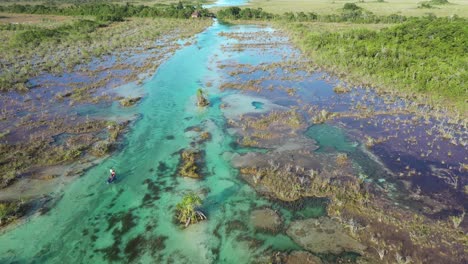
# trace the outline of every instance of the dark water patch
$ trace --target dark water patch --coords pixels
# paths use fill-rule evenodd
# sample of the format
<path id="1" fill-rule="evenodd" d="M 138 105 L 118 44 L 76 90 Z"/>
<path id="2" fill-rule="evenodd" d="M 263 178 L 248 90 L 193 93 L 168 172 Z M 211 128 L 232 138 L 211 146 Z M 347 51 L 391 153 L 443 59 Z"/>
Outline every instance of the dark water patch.
<path id="1" fill-rule="evenodd" d="M 263 247 L 267 247 L 268 250 L 275 250 L 290 252 L 296 250 L 304 250 L 302 247 L 295 242 L 288 236 L 284 234 L 280 233 L 279 234 L 261 233 L 257 233 L 255 237 L 264 241 Z"/>
<path id="2" fill-rule="evenodd" d="M 221 247 L 217 247 L 215 248 L 211 248 L 211 252 L 214 257 L 213 261 L 214 263 L 218 263 L 219 261 Z"/>
<path id="3" fill-rule="evenodd" d="M 129 262 L 134 262 L 134 260 L 142 254 L 144 247 L 146 243 L 146 239 L 141 235 L 139 235 L 129 240 L 129 241 L 125 247 L 124 252 L 127 258 L 128 263 Z"/>
<path id="4" fill-rule="evenodd" d="M 264 108 L 264 104 L 262 102 L 254 101 L 250 104 L 252 104 L 252 107 L 253 105 L 255 109 L 262 109 Z"/>
<path id="5" fill-rule="evenodd" d="M 121 241 L 120 240 L 116 240 L 111 246 L 101 249 L 95 250 L 96 253 L 103 253 L 105 258 L 109 261 L 112 262 L 122 261 L 123 259 L 120 255 L 121 250 L 120 250 L 119 246 Z"/>
<path id="6" fill-rule="evenodd" d="M 190 126 L 186 128 L 185 127 L 184 132 L 188 132 L 192 131 L 197 132 L 201 132 L 202 130 L 200 126 Z"/>
<path id="7" fill-rule="evenodd" d="M 112 232 L 114 243 L 110 246 L 96 251 L 103 253 L 106 258 L 110 261 L 119 261 L 123 259 L 120 255 L 121 251 L 120 247 L 123 235 L 129 232 L 132 228 L 136 226 L 136 217 L 132 213 L 132 209 L 128 212 L 122 212 L 115 214 L 111 215 L 108 219 L 108 226 L 106 232 L 114 228 Z M 120 227 L 116 225 L 120 222 Z"/>
<path id="8" fill-rule="evenodd" d="M 121 212 L 116 214 L 112 214 L 107 220 L 108 225 L 106 231 L 109 231 L 114 228 L 113 234 L 116 236 L 121 236 L 126 233 L 131 229 L 136 226 L 136 221 L 137 217 L 136 217 L 131 213 L 133 212 Z M 120 228 L 116 227 L 119 222 L 122 226 Z"/>
<path id="9" fill-rule="evenodd" d="M 168 135 L 167 137 L 166 135 L 166 140 L 174 140 L 175 138 L 175 136 L 173 135 Z"/>
<path id="10" fill-rule="evenodd" d="M 166 236 L 163 235 L 159 236 L 152 237 L 148 240 L 148 244 L 151 250 L 160 251 L 164 250 L 166 248 L 165 241 L 169 238 Z"/>
<path id="11" fill-rule="evenodd" d="M 147 205 L 153 201 L 153 197 L 152 195 L 147 193 L 147 195 L 146 193 L 142 199 L 142 203 L 143 205 Z"/>
<path id="12" fill-rule="evenodd" d="M 152 220 L 152 222 L 146 225 L 145 228 L 146 231 L 149 232 L 153 230 L 157 227 L 157 224 L 155 220 Z"/>
<path id="13" fill-rule="evenodd" d="M 353 252 L 344 252 L 340 254 L 318 254 L 316 255 L 320 257 L 320 259 L 326 263 L 357 263 L 358 260 L 361 255 L 357 253 Z"/>
<path id="14" fill-rule="evenodd" d="M 149 179 L 145 179 L 143 183 L 147 185 L 147 189 L 149 190 L 152 195 L 159 195 L 160 193 L 160 188 L 157 184 L 157 183 Z"/>
<path id="15" fill-rule="evenodd" d="M 174 190 L 176 188 L 173 186 L 166 186 L 164 189 L 165 192 L 170 192 Z"/>
<path id="16" fill-rule="evenodd" d="M 89 230 L 88 229 L 84 229 L 83 228 L 82 233 L 83 236 L 87 236 L 89 234 Z"/>
<path id="17" fill-rule="evenodd" d="M 240 235 L 236 236 L 236 241 L 243 242 L 247 242 L 250 248 L 260 248 L 264 243 L 264 241 L 260 239 L 255 238 L 247 235 L 242 234 L 238 234 Z"/>
<path id="18" fill-rule="evenodd" d="M 234 231 L 248 231 L 248 229 L 247 225 L 243 222 L 239 220 L 233 220 L 228 222 L 227 221 L 226 228 L 226 233 L 229 234 Z"/>
<path id="19" fill-rule="evenodd" d="M 356 150 L 356 151 L 348 153 L 348 157 L 352 159 L 352 161 L 359 165 L 363 175 L 360 177 L 368 177 L 374 180 L 376 184 L 382 185 L 383 183 L 392 181 L 392 177 L 387 170 L 384 169 L 380 163 L 369 157 L 368 153 L 366 153 L 359 149 Z"/>
<path id="20" fill-rule="evenodd" d="M 326 215 L 326 210 L 328 203 L 328 199 L 324 198 L 319 198 L 305 197 L 307 198 L 302 198 L 295 201 L 289 202 L 279 200 L 275 200 L 274 202 L 291 213 L 292 215 L 292 220 L 297 220 L 311 218 L 318 218 Z"/>
<path id="21" fill-rule="evenodd" d="M 151 173 L 154 172 L 154 168 L 151 168 L 147 171 Z"/>
<path id="22" fill-rule="evenodd" d="M 123 194 L 124 190 L 123 188 L 120 188 L 115 196 L 111 199 L 110 204 L 115 204 L 119 197 Z"/>
<path id="23" fill-rule="evenodd" d="M 222 240 L 222 235 L 221 237 L 220 231 L 223 225 L 223 223 L 218 223 L 213 231 L 213 235 L 220 240 Z"/>
<path id="24" fill-rule="evenodd" d="M 161 161 L 158 164 L 158 171 L 163 172 L 167 171 L 169 168 L 165 162 Z"/>
<path id="25" fill-rule="evenodd" d="M 406 154 L 399 151 L 393 151 L 390 147 L 385 144 L 378 144 L 372 148 L 373 153 L 380 157 L 383 163 L 392 171 L 398 173 L 403 173 L 404 176 L 409 173 L 413 175 L 407 178 L 415 184 L 419 186 L 424 193 L 430 193 L 439 192 L 450 187 L 445 181 L 437 177 L 434 177 L 432 171 L 431 166 L 437 167 L 441 166 L 439 162 L 431 162 L 412 155 Z M 451 164 L 447 164 L 443 167 L 449 168 Z"/>

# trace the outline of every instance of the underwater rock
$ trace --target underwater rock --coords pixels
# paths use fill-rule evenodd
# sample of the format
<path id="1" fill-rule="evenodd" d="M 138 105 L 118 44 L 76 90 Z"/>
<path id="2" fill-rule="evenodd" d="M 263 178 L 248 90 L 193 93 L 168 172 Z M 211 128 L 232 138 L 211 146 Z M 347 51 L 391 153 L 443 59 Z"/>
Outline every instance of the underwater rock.
<path id="1" fill-rule="evenodd" d="M 126 107 L 130 107 L 134 105 L 142 99 L 142 97 L 135 97 L 133 98 L 126 98 L 122 99 L 119 101 L 121 105 L 121 106 Z"/>
<path id="2" fill-rule="evenodd" d="M 210 104 L 208 100 L 204 91 L 200 88 L 197 91 L 197 106 L 201 107 L 205 107 L 209 105 Z"/>
<path id="3" fill-rule="evenodd" d="M 316 256 L 315 256 L 308 252 L 304 251 L 294 251 L 288 255 L 285 261 L 286 264 L 320 264 L 323 262 Z"/>
<path id="4" fill-rule="evenodd" d="M 354 252 L 362 254 L 366 247 L 345 233 L 343 227 L 337 222 L 327 217 L 321 217 L 317 219 L 309 219 L 292 222 L 286 233 L 297 243 L 306 249 L 316 253 L 326 253 L 339 254 L 345 252 Z"/>
<path id="5" fill-rule="evenodd" d="M 272 232 L 277 232 L 282 222 L 280 216 L 274 210 L 267 208 L 263 209 L 253 210 L 250 217 L 251 222 L 256 229 L 264 230 Z"/>
<path id="6" fill-rule="evenodd" d="M 181 164 L 179 168 L 179 173 L 181 176 L 193 178 L 201 178 L 199 171 L 200 170 L 198 165 L 197 164 L 197 160 L 199 160 L 200 153 L 198 151 L 192 150 L 184 150 L 180 153 L 181 159 Z"/>

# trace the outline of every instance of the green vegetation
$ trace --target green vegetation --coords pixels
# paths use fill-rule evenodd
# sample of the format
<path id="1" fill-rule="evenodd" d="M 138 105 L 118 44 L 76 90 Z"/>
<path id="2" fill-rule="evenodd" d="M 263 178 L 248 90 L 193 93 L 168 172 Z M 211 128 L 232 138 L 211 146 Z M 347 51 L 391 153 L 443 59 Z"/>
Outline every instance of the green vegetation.
<path id="1" fill-rule="evenodd" d="M 68 6 L 46 5 L 20 5 L 16 4 L 5 6 L 0 6 L 0 12 L 15 13 L 38 14 L 69 15 L 67 16 L 96 16 L 98 20 L 107 21 L 122 21 L 126 17 L 155 17 L 178 18 L 189 18 L 196 9 L 202 17 L 210 16 L 210 13 L 199 5 L 184 5 L 181 1 L 177 4 L 165 5 L 155 5 L 151 7 L 143 5 L 134 5 L 128 4 L 122 5 L 102 3 L 82 4 Z"/>
<path id="2" fill-rule="evenodd" d="M 14 25 L 10 24 L 4 25 L 0 25 L 0 30 L 12 30 L 18 33 L 11 39 L 11 45 L 18 47 L 33 47 L 38 45 L 42 42 L 48 41 L 54 43 L 58 43 L 67 38 L 72 38 L 76 40 L 88 37 L 88 34 L 94 31 L 99 27 L 104 27 L 105 25 L 94 21 L 86 20 L 79 20 L 70 24 L 62 25 L 56 28 L 45 28 L 34 26 Z"/>
<path id="3" fill-rule="evenodd" d="M 21 201 L 3 201 L 1 202 L 0 203 L 0 226 L 6 225 L 7 224 L 15 220 L 19 217 L 20 217 L 22 207 L 24 203 Z"/>
<path id="4" fill-rule="evenodd" d="M 197 106 L 202 107 L 208 106 L 209 104 L 209 102 L 204 91 L 200 88 L 197 91 Z"/>
<path id="5" fill-rule="evenodd" d="M 182 201 L 176 205 L 176 216 L 179 223 L 184 224 L 186 228 L 192 223 L 196 223 L 202 220 L 206 220 L 206 216 L 200 211 L 196 209 L 201 205 L 202 201 L 200 197 L 193 193 L 189 193 L 183 197 Z"/>
<path id="6" fill-rule="evenodd" d="M 246 20 L 279 20 L 289 22 L 304 22 L 309 21 L 332 22 L 342 22 L 365 23 L 395 23 L 405 21 L 407 18 L 403 16 L 395 14 L 384 16 L 379 16 L 372 13 L 361 8 L 355 4 L 347 3 L 339 12 L 332 14 L 319 14 L 312 12 L 286 12 L 281 15 L 266 12 L 259 8 L 258 9 L 233 7 L 222 9 L 217 12 L 217 17 L 222 20 L 235 20 L 239 19 Z"/>
<path id="7" fill-rule="evenodd" d="M 111 150 L 119 136 L 123 131 L 128 123 L 112 124 L 102 121 L 92 121 L 67 125 L 61 122 L 48 121 L 49 125 L 57 130 L 42 131 L 41 136 L 31 137 L 31 140 L 12 144 L 4 143 L 0 143 L 0 171 L 3 171 L 0 175 L 0 189 L 6 187 L 15 181 L 16 177 L 28 172 L 32 172 L 34 168 L 45 166 L 52 166 L 72 162 L 85 155 L 90 154 L 97 156 L 103 156 L 108 154 Z M 69 137 L 64 144 L 51 144 L 50 139 L 53 135 L 61 134 L 62 133 L 72 133 L 77 135 Z M 108 133 L 107 139 L 101 141 L 96 135 L 104 130 L 106 129 Z M 36 124 L 30 123 L 30 127 Z"/>
<path id="8" fill-rule="evenodd" d="M 4 91 L 8 90 L 27 91 L 28 87 L 27 80 L 43 72 L 59 73 L 70 71 L 76 65 L 88 62 L 93 58 L 115 52 L 120 56 L 118 51 L 131 49 L 137 47 L 147 49 L 154 48 L 154 39 L 169 41 L 190 36 L 200 31 L 210 24 L 211 20 L 203 19 L 190 20 L 184 19 L 154 18 L 130 18 L 123 22 L 115 23 L 86 20 L 77 20 L 58 23 L 39 23 L 35 25 L 11 24 L 0 25 L 1 40 L 0 45 L 0 54 L 2 54 L 0 77 L 0 90 Z M 83 90 L 74 92 L 73 99 L 78 99 L 83 95 L 90 95 L 86 87 L 82 86 Z"/>
<path id="9" fill-rule="evenodd" d="M 429 10 L 416 8 L 424 0 L 407 0 L 403 1 L 399 0 L 374 0 L 370 1 L 354 1 L 357 5 L 362 8 L 380 16 L 387 16 L 393 14 L 398 14 L 409 17 L 416 17 L 425 16 L 429 12 L 433 13 L 437 16 L 450 16 L 457 15 L 463 17 L 468 17 L 468 2 L 463 0 L 449 0 L 449 3 L 445 0 L 427 0 L 428 3 L 437 7 Z M 324 15 L 340 13 L 344 3 L 353 1 L 342 1 L 318 0 L 311 1 L 297 0 L 251 0 L 248 7 L 255 8 L 262 8 L 264 11 L 276 14 L 282 14 L 286 12 L 302 12 L 306 13 L 311 12 Z"/>
<path id="10" fill-rule="evenodd" d="M 181 152 L 181 165 L 179 171 L 180 175 L 185 177 L 196 178 L 201 178 L 201 174 L 200 176 L 199 171 L 200 170 L 197 164 L 197 160 L 199 157 L 200 153 L 196 151 L 192 150 L 185 150 Z"/>
<path id="11" fill-rule="evenodd" d="M 126 98 L 122 99 L 119 101 L 121 105 L 121 106 L 126 107 L 130 107 L 134 105 L 139 102 L 142 98 L 143 97 L 133 97 L 129 98 Z"/>
<path id="12" fill-rule="evenodd" d="M 275 21 L 279 25 L 293 32 L 294 39 L 305 52 L 310 55 L 317 64 L 327 66 L 334 71 L 348 74 L 351 80 L 365 80 L 375 86 L 398 88 L 407 95 L 415 93 L 427 95 L 436 103 L 445 98 L 454 103 L 462 112 L 466 110 L 465 101 L 467 97 L 466 85 L 467 75 L 467 58 L 468 28 L 466 19 L 457 17 L 445 18 L 438 18 L 433 15 L 421 18 L 410 18 L 399 15 L 378 16 L 353 3 L 347 3 L 334 14 L 298 13 L 287 12 L 282 15 L 268 13 L 260 9 L 231 7 L 217 11 L 218 18 L 230 20 L 262 20 Z M 395 27 L 385 28 L 374 25 L 364 25 L 369 23 L 380 24 L 399 23 Z M 341 22 L 362 23 L 363 26 L 352 25 L 348 27 Z M 315 25 L 320 25 L 320 30 L 316 29 Z M 437 4 L 442 4 L 446 2 L 442 0 Z"/>
<path id="13" fill-rule="evenodd" d="M 448 4 L 450 3 L 446 0 L 430 0 L 432 1 L 427 1 L 421 2 L 419 3 L 418 8 L 434 8 L 434 5 L 443 5 Z"/>
<path id="14" fill-rule="evenodd" d="M 326 32 L 322 33 L 310 32 L 304 24 L 295 24 L 287 27 L 294 32 L 295 39 L 306 52 L 312 56 L 317 63 L 340 69 L 344 72 L 350 72 L 357 76 L 369 77 L 376 84 L 399 88 L 403 91 L 431 95 L 437 98 L 447 98 L 454 102 L 463 105 L 467 97 L 466 84 L 468 77 L 466 55 L 468 51 L 468 33 L 467 20 L 460 18 L 427 18 L 412 19 L 399 25 L 378 31 L 359 29 L 333 33 Z"/>

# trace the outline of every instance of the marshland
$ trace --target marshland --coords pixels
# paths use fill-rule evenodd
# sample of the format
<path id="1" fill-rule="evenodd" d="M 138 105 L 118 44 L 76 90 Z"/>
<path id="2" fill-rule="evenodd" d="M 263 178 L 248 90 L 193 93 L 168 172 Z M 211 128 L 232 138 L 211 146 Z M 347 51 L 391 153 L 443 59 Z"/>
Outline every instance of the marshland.
<path id="1" fill-rule="evenodd" d="M 66 1 L 49 2 L 0 3 L 0 89 L 0 263 L 427 263 L 463 263 L 468 261 L 467 218 L 464 214 L 468 208 L 467 49 L 468 38 L 465 1 L 317 1 L 313 3 L 297 1 L 213 1 L 209 2 L 143 1 L 128 3 L 105 1 Z M 116 180 L 108 185 L 109 169 L 116 169 Z"/>

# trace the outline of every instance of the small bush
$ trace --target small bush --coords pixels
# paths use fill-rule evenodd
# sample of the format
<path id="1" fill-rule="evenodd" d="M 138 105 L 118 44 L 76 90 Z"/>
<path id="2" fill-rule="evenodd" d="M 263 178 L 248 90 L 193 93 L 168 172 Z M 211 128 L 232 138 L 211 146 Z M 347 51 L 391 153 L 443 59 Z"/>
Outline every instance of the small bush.
<path id="1" fill-rule="evenodd" d="M 344 10 L 353 10 L 351 11 L 359 10 L 362 8 L 353 3 L 345 3 L 343 7 Z"/>

